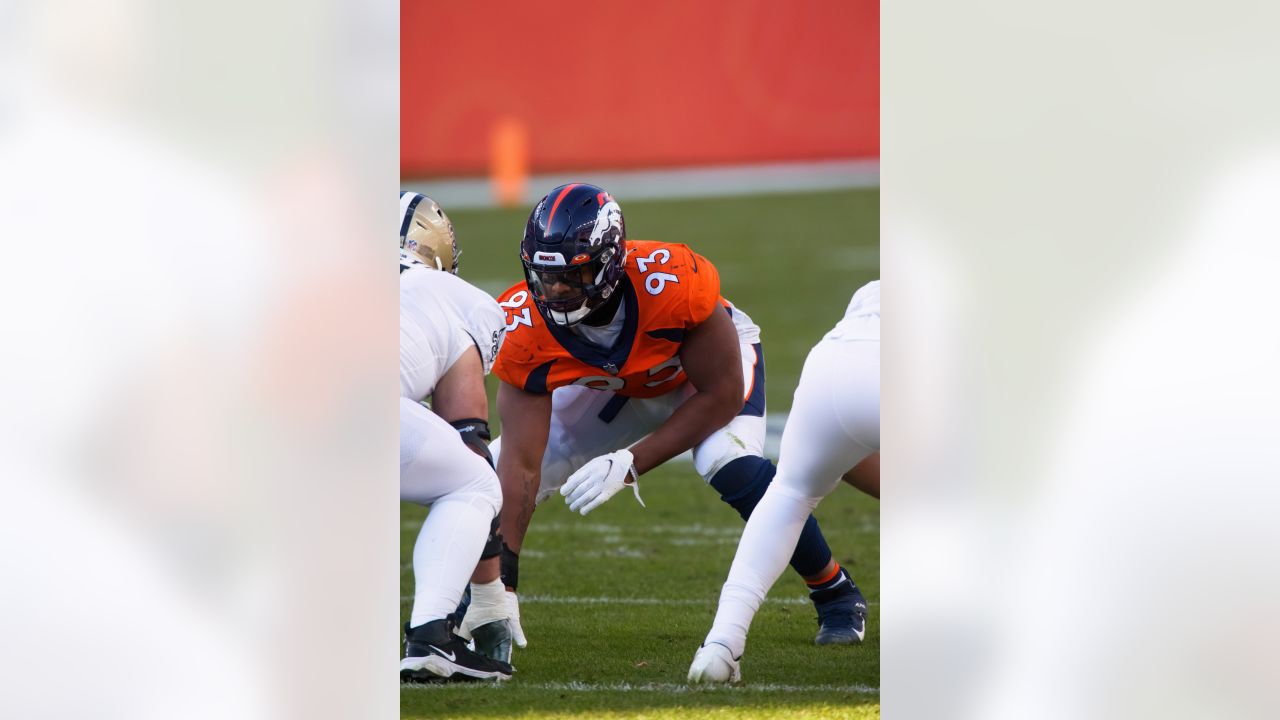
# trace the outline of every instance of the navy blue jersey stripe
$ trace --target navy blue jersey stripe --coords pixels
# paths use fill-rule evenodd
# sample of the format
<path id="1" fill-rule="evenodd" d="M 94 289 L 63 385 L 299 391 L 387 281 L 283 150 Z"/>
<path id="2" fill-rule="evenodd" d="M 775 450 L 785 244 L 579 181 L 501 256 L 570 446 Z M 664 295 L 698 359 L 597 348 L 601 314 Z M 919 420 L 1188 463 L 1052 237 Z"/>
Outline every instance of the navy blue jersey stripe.
<path id="1" fill-rule="evenodd" d="M 628 277 L 624 275 L 616 291 L 622 292 L 625 311 L 622 330 L 613 347 L 608 350 L 599 349 L 581 339 L 569 329 L 550 321 L 545 322 L 547 328 L 560 345 L 574 357 L 583 363 L 604 369 L 608 365 L 612 365 L 615 370 L 609 374 L 617 374 L 617 370 L 624 366 L 628 358 L 638 331 L 638 300 Z"/>
<path id="2" fill-rule="evenodd" d="M 646 334 L 651 337 L 677 343 L 682 343 L 686 331 L 682 328 L 662 328 L 649 331 Z"/>
<path id="3" fill-rule="evenodd" d="M 531 371 L 526 379 L 523 389 L 527 392 L 542 394 L 547 394 L 547 380 L 551 367 L 555 361 L 550 360 Z"/>
<path id="4" fill-rule="evenodd" d="M 598 419 L 607 424 L 612 422 L 617 416 L 623 407 L 628 402 L 629 397 L 615 394 L 611 399 L 607 401 L 598 414 Z"/>

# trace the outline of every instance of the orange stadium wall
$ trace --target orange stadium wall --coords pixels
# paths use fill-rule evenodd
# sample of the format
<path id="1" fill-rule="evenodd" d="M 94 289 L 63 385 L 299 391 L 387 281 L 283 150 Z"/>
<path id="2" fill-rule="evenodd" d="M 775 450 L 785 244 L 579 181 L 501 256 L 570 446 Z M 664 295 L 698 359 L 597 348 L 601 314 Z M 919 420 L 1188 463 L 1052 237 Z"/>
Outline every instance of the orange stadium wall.
<path id="1" fill-rule="evenodd" d="M 535 172 L 877 157 L 879 150 L 879 8 L 877 0 L 801 0 L 786 2 L 755 0 L 660 0 L 624 2 L 430 1 L 401 0 L 401 172 L 405 178 L 489 173 L 495 154 L 519 155 L 518 163 Z"/>

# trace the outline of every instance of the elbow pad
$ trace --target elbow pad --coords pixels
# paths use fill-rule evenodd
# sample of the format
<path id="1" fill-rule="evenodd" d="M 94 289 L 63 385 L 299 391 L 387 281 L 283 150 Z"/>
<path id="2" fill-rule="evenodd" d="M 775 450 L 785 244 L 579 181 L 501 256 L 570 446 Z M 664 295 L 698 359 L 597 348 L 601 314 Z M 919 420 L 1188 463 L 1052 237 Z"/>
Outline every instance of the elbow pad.
<path id="1" fill-rule="evenodd" d="M 468 418 L 454 421 L 449 424 L 458 431 L 464 443 L 473 451 L 485 459 L 491 467 L 495 467 L 488 445 L 491 435 L 487 421 L 476 418 Z"/>

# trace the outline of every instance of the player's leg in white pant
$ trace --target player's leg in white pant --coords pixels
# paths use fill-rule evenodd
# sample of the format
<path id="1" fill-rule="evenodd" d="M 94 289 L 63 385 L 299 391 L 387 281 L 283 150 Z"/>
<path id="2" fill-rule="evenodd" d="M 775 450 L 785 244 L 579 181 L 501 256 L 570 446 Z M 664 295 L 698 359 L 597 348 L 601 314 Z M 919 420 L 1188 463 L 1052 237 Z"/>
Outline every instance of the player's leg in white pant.
<path id="1" fill-rule="evenodd" d="M 820 500 L 833 490 L 842 475 L 879 446 L 879 342 L 822 342 L 808 355 L 783 437 L 777 476 L 750 518 L 739 545 L 707 643 L 722 643 L 737 658 L 743 653 L 749 623 L 768 591 L 785 568 L 805 522 Z"/>
<path id="2" fill-rule="evenodd" d="M 401 397 L 400 414 L 401 440 L 401 499 L 432 506 L 419 534 L 414 550 L 415 599 L 410 624 L 415 626 L 444 617 L 455 610 L 483 549 L 492 519 L 502 507 L 501 491 L 495 473 L 483 459 L 467 448 L 456 431 L 448 423 L 416 402 Z"/>
<path id="3" fill-rule="evenodd" d="M 763 454 L 765 436 L 764 403 L 764 366 L 761 345 L 749 346 L 742 346 L 745 399 L 744 411 L 722 429 L 714 433 L 694 449 L 695 468 L 721 496 L 721 500 L 732 507 L 745 519 L 754 513 L 774 479 L 776 468 Z M 820 621 L 816 643 L 851 642 L 858 632 L 857 609 L 862 600 L 855 585 L 835 562 L 817 519 L 811 516 L 804 518 L 799 538 L 794 543 L 788 564 L 806 581 Z"/>

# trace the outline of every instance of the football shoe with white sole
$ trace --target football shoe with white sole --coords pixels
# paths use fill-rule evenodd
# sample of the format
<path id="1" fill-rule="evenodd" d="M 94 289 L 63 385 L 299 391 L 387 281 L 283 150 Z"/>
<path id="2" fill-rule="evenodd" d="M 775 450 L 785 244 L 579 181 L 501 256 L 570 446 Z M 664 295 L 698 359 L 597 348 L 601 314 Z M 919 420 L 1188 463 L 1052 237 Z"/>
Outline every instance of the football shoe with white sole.
<path id="1" fill-rule="evenodd" d="M 731 651 L 725 646 L 718 643 L 711 643 L 701 646 L 697 651 L 689 669 L 688 682 L 692 684 L 701 683 L 729 683 L 738 682 L 741 678 L 739 658 L 734 658 Z"/>
<path id="2" fill-rule="evenodd" d="M 472 681 L 509 679 L 515 670 L 510 664 L 492 659 L 469 649 L 463 640 L 451 632 L 447 620 L 439 619 L 414 628 L 405 625 L 405 655 L 401 662 L 400 673 L 402 682 Z"/>

